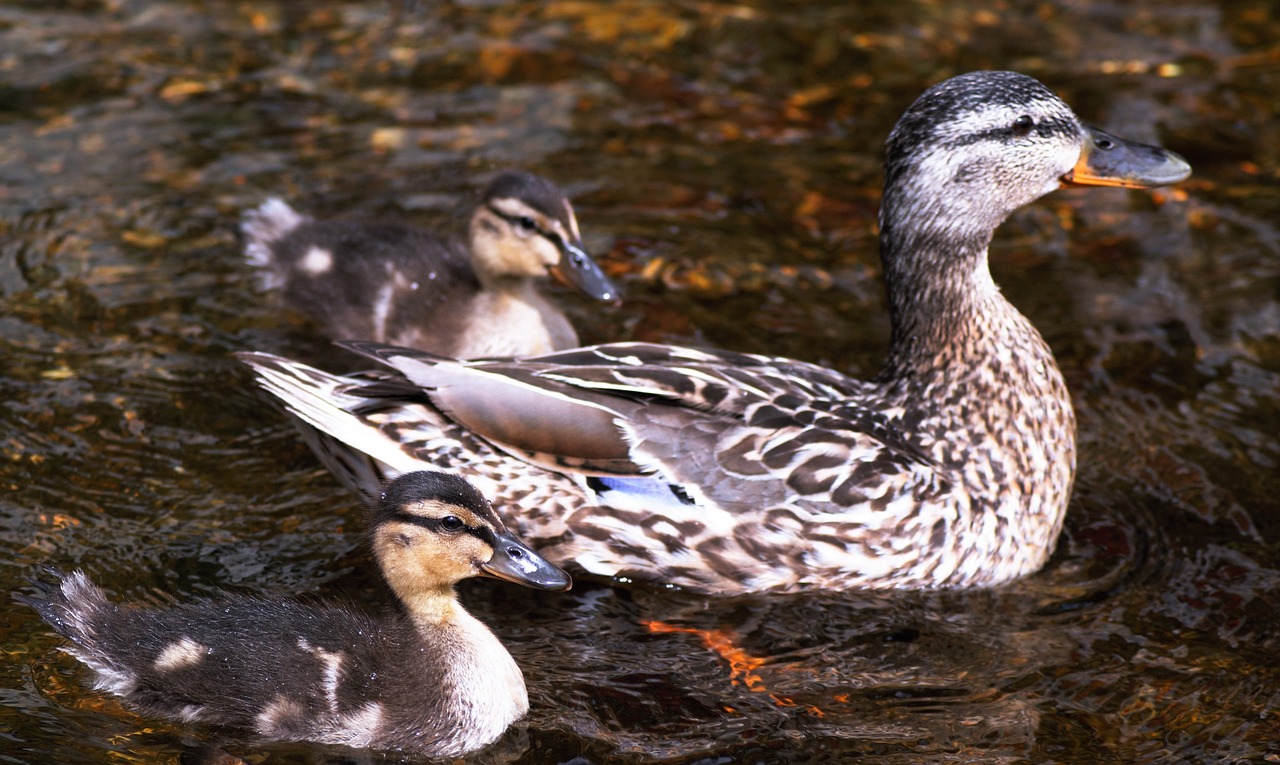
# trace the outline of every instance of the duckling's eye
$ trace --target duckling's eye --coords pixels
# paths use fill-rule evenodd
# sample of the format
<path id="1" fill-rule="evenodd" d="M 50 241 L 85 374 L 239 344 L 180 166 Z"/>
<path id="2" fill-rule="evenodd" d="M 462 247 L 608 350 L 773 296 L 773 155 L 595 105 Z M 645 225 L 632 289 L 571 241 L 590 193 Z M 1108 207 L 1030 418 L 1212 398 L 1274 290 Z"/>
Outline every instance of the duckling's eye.
<path id="1" fill-rule="evenodd" d="M 517 219 L 517 225 L 525 231 L 532 231 L 536 229 L 536 222 L 531 218 L 527 216 L 522 216 Z"/>
<path id="2" fill-rule="evenodd" d="M 447 531 L 457 531 L 463 528 L 464 522 L 458 517 L 451 514 L 440 519 L 440 527 Z"/>
<path id="3" fill-rule="evenodd" d="M 1015 135 L 1020 136 L 1027 136 L 1035 125 L 1034 119 L 1028 115 L 1022 115 L 1015 119 L 1012 125 L 1012 130 Z"/>

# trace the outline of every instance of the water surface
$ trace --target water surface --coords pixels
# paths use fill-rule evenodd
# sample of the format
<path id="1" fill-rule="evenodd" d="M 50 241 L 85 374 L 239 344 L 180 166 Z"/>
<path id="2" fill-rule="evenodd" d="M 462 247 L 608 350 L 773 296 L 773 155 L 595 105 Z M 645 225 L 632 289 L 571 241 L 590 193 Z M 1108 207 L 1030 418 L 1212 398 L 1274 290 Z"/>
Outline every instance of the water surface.
<path id="1" fill-rule="evenodd" d="M 123 598 L 146 600 L 227 590 L 369 596 L 368 562 L 359 549 L 360 512 L 229 356 L 240 349 L 276 351 L 335 367 L 353 362 L 256 291 L 234 235 L 239 214 L 275 194 L 316 215 L 372 215 L 450 226 L 456 205 L 494 170 L 515 166 L 549 175 L 570 190 L 589 245 L 626 291 L 621 309 L 563 298 L 587 341 L 635 338 L 783 354 L 872 375 L 888 339 L 874 242 L 882 141 L 900 112 L 930 83 L 973 68 L 1010 68 L 1042 78 L 1092 124 L 1178 150 L 1196 167 L 1192 180 L 1170 191 L 1062 191 L 1013 216 L 992 247 L 994 276 L 1055 349 L 1079 408 L 1081 448 L 1076 490 L 1058 550 L 1045 571 L 999 591 L 707 599 L 654 588 L 617 589 L 585 582 L 566 595 L 540 595 L 484 582 L 464 587 L 465 602 L 500 634 L 526 671 L 534 709 L 492 755 L 523 763 L 964 762 L 1280 762 L 1280 499 L 1280 18 L 1267 2 L 751 2 L 192 2 L 133 0 L 0 1 L 0 585 L 12 591 L 39 561 L 82 567 Z M 350 752 L 220 739 L 214 732 L 142 719 L 85 687 L 84 674 L 30 610 L 0 599 L 0 762 L 185 762 L 218 745 L 256 764 L 350 760 Z"/>

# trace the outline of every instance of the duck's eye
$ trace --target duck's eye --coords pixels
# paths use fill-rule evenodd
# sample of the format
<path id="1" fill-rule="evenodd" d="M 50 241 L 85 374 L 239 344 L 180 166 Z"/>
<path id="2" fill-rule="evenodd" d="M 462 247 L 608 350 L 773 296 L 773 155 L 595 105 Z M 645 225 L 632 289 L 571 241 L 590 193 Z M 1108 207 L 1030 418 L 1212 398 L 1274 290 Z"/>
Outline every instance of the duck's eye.
<path id="1" fill-rule="evenodd" d="M 1022 115 L 1015 119 L 1012 125 L 1012 130 L 1015 135 L 1022 136 L 1028 135 L 1035 125 L 1034 119 L 1028 115 Z"/>
<path id="2" fill-rule="evenodd" d="M 516 223 L 523 231 L 532 231 L 536 229 L 536 222 L 531 217 L 523 216 L 516 219 Z"/>
<path id="3" fill-rule="evenodd" d="M 440 519 L 440 527 L 447 531 L 457 531 L 463 528 L 464 522 L 458 517 L 451 514 Z"/>

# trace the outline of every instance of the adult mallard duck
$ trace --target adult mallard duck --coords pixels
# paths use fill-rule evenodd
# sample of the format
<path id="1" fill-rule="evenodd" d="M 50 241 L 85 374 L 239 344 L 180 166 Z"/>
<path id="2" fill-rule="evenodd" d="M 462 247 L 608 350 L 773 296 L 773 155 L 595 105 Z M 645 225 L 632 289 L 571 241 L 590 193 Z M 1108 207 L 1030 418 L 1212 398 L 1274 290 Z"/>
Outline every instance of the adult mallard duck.
<path id="1" fill-rule="evenodd" d="M 270 740 L 308 741 L 406 752 L 435 757 L 456 757 L 490 743 L 528 710 L 528 697 L 520 668 L 488 628 L 458 605 L 453 585 L 467 576 L 492 576 L 542 590 L 568 590 L 570 578 L 511 535 L 478 491 L 459 476 L 415 471 L 390 482 L 375 508 L 370 534 L 374 555 L 401 608 L 393 613 L 372 614 L 347 606 L 229 595 L 162 608 L 117 606 L 82 572 L 47 571 L 57 582 L 38 581 L 39 595 L 17 595 L 73 644 L 67 650 L 93 670 L 96 687 L 114 693 L 143 713 L 178 720 L 247 729 Z"/>
<path id="2" fill-rule="evenodd" d="M 322 457 L 348 483 L 367 492 L 381 476 L 429 464 L 473 476 L 509 520 L 550 558 L 604 576 L 643 578 L 718 593 L 815 588 L 912 588 L 996 585 L 1035 571 L 1045 563 L 1059 535 L 1075 471 L 1075 419 L 1067 389 L 1049 348 L 1029 321 L 1002 296 L 988 270 L 987 248 L 994 231 L 1012 211 L 1064 185 L 1159 186 L 1185 179 L 1191 170 L 1181 158 L 1160 148 L 1134 144 L 1084 125 L 1064 102 L 1031 77 L 1009 72 L 975 72 L 930 87 L 905 113 L 889 137 L 879 236 L 893 335 L 884 371 L 865 382 L 816 365 L 782 358 L 636 343 L 606 344 L 533 358 L 461 362 L 370 343 L 343 344 L 387 366 L 373 377 L 339 377 L 265 354 L 243 354 L 265 385 L 304 425 Z"/>
<path id="3" fill-rule="evenodd" d="M 311 318 L 328 336 L 386 342 L 460 358 L 548 353 L 578 345 L 577 335 L 566 316 L 540 289 L 548 273 L 595 299 L 616 303 L 618 292 L 584 248 L 572 206 L 558 186 L 541 176 L 510 170 L 497 175 L 484 190 L 470 217 L 467 241 L 397 224 L 340 220 L 320 221 L 297 213 L 284 201 L 272 198 L 245 216 L 242 226 L 247 261 L 258 268 L 263 289 L 278 290 L 288 307 Z"/>

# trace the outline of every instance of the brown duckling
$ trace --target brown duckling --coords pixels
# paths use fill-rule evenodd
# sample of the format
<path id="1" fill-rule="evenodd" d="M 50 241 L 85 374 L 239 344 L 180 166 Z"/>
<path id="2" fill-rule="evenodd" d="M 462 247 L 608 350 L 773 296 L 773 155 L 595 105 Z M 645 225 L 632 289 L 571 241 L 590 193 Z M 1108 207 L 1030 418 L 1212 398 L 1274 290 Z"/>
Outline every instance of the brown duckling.
<path id="1" fill-rule="evenodd" d="M 566 590 L 570 577 L 511 535 L 483 496 L 463 478 L 438 472 L 413 472 L 388 483 L 373 514 L 370 537 L 375 558 L 399 605 L 395 612 L 375 615 L 347 606 L 226 595 L 164 608 L 116 605 L 81 570 L 68 574 L 48 568 L 58 583 L 38 582 L 39 595 L 17 595 L 73 644 L 65 649 L 93 670 L 95 687 L 115 694 L 144 715 L 247 729 L 267 739 L 318 742 L 442 757 L 458 756 L 492 743 L 529 708 L 521 669 L 491 631 L 459 604 L 453 586 L 468 576 L 491 576 L 541 590 Z"/>
<path id="2" fill-rule="evenodd" d="M 294 211 L 285 201 L 272 198 L 246 215 L 242 224 L 247 261 L 260 269 L 262 286 L 280 290 L 286 305 L 312 319 L 333 339 L 372 339 L 458 358 L 545 353 L 578 345 L 578 335 L 562 311 L 542 292 L 541 283 L 548 274 L 598 300 L 617 302 L 618 291 L 583 247 L 573 207 L 558 186 L 530 172 L 502 172 L 488 185 L 471 215 L 466 242 L 430 231 L 394 224 L 338 220 L 318 221 Z"/>

